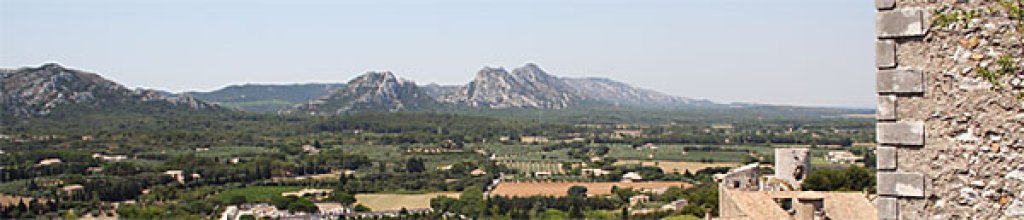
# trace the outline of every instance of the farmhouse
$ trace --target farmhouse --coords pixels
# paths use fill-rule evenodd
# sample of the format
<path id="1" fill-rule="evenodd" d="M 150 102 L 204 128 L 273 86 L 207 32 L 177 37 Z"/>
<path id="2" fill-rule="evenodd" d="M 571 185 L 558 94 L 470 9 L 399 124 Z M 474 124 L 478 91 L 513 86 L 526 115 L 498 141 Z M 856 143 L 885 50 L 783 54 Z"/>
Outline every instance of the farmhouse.
<path id="1" fill-rule="evenodd" d="M 297 196 L 301 197 L 306 196 L 325 196 L 334 192 L 334 189 L 327 189 L 307 188 L 303 188 L 302 190 L 281 192 L 281 196 Z"/>
<path id="2" fill-rule="evenodd" d="M 315 147 L 311 145 L 303 145 L 302 148 L 304 153 L 312 155 L 318 154 L 321 151 Z"/>
<path id="3" fill-rule="evenodd" d="M 837 164 L 855 164 L 864 161 L 864 157 L 854 155 L 853 153 L 846 151 L 832 151 L 827 153 L 826 158 L 829 162 Z"/>
<path id="4" fill-rule="evenodd" d="M 606 170 L 600 169 L 582 169 L 582 175 L 585 176 L 590 176 L 597 177 L 610 174 L 611 172 Z"/>
<path id="5" fill-rule="evenodd" d="M 639 173 L 635 172 L 628 172 L 622 176 L 622 182 L 630 183 L 633 182 L 643 180 L 643 178 Z"/>
<path id="6" fill-rule="evenodd" d="M 58 164 L 62 163 L 62 160 L 58 158 L 46 158 L 48 159 L 44 159 L 39 162 L 38 161 L 38 165 L 42 166 Z"/>
<path id="7" fill-rule="evenodd" d="M 127 158 L 127 156 L 123 155 L 105 155 L 97 153 L 96 153 L 92 155 L 93 160 L 94 159 L 97 159 L 105 161 L 119 161 L 126 160 Z"/>
<path id="8" fill-rule="evenodd" d="M 617 138 L 636 137 L 642 137 L 642 131 L 640 130 L 615 130 L 614 133 L 615 137 Z"/>
<path id="9" fill-rule="evenodd" d="M 550 172 L 546 171 L 536 171 L 538 172 L 534 172 L 534 177 L 550 177 L 554 175 Z"/>
<path id="10" fill-rule="evenodd" d="M 650 200 L 650 196 L 640 194 L 642 195 L 636 195 L 629 198 L 630 207 L 631 206 L 635 206 L 636 204 L 649 202 Z"/>
<path id="11" fill-rule="evenodd" d="M 71 184 L 73 185 L 69 185 L 62 187 L 62 191 L 70 193 L 71 192 L 84 190 L 84 186 L 79 184 Z"/>
<path id="12" fill-rule="evenodd" d="M 688 203 L 688 201 L 684 199 L 680 199 L 680 200 L 673 201 L 669 203 L 662 206 L 661 209 L 666 210 L 682 210 Z"/>
<path id="13" fill-rule="evenodd" d="M 520 142 L 526 144 L 543 144 L 549 142 L 548 138 L 547 137 L 539 136 L 523 136 L 520 138 Z"/>

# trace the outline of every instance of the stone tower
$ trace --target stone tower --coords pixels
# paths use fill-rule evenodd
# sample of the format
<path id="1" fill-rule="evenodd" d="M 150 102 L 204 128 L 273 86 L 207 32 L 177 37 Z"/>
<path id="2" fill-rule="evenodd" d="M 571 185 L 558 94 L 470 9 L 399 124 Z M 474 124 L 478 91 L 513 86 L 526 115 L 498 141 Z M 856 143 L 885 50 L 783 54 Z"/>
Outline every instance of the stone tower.
<path id="1" fill-rule="evenodd" d="M 786 181 L 790 185 L 798 189 L 803 180 L 810 172 L 811 167 L 810 160 L 810 149 L 806 148 L 777 148 L 775 151 L 775 167 L 774 171 L 775 178 Z"/>

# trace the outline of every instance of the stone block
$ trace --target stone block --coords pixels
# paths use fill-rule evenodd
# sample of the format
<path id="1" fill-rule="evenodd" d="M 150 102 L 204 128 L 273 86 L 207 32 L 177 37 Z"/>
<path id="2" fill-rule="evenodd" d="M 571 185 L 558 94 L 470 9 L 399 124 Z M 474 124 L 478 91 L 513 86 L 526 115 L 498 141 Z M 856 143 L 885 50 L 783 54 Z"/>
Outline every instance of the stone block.
<path id="1" fill-rule="evenodd" d="M 875 202 L 876 210 L 877 208 L 878 219 L 883 220 L 895 220 L 899 219 L 898 204 L 898 199 L 889 197 L 879 197 Z"/>
<path id="2" fill-rule="evenodd" d="M 886 121 L 897 120 L 897 100 L 896 96 L 892 95 L 878 95 L 877 105 L 876 118 L 878 120 Z"/>
<path id="3" fill-rule="evenodd" d="M 878 194 L 882 196 L 912 197 L 919 198 L 924 197 L 924 178 L 923 174 L 919 173 L 893 172 L 879 172 L 877 175 L 877 186 Z"/>
<path id="4" fill-rule="evenodd" d="M 891 9 L 895 7 L 896 0 L 876 0 L 875 4 L 876 4 L 877 9 L 882 10 L 886 10 Z"/>
<path id="5" fill-rule="evenodd" d="M 876 88 L 878 93 L 887 94 L 919 94 L 924 92 L 924 77 L 922 72 L 918 70 L 889 69 L 887 70 L 879 70 L 876 75 Z"/>
<path id="6" fill-rule="evenodd" d="M 882 170 L 893 170 L 897 169 L 898 164 L 897 159 L 898 161 L 897 149 L 894 147 L 881 147 L 881 146 L 876 149 L 877 164 L 876 162 L 877 169 Z"/>
<path id="7" fill-rule="evenodd" d="M 882 144 L 907 145 L 915 145 L 917 146 L 924 145 L 925 134 L 925 126 L 924 122 L 879 122 L 876 126 L 877 143 Z"/>
<path id="8" fill-rule="evenodd" d="M 877 40 L 876 43 L 876 63 L 877 67 L 881 69 L 890 68 L 894 68 L 897 66 L 896 59 L 896 43 L 892 40 Z"/>
<path id="9" fill-rule="evenodd" d="M 924 19 L 924 11 L 917 9 L 905 9 L 901 10 L 881 11 L 876 14 L 876 35 L 880 38 L 918 37 L 925 35 L 926 29 Z"/>

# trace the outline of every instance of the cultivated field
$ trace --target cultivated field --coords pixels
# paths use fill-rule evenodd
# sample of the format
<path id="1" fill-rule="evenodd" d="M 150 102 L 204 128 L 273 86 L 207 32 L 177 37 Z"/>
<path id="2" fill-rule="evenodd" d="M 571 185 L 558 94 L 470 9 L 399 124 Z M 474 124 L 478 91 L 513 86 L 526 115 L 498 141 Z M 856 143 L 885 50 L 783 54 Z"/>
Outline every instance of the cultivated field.
<path id="1" fill-rule="evenodd" d="M 621 188 L 648 189 L 662 189 L 676 186 L 686 188 L 691 187 L 691 185 L 683 182 L 639 182 L 633 183 L 611 182 L 503 182 L 497 186 L 497 188 L 491 192 L 491 195 L 516 196 L 566 196 L 569 188 L 573 186 L 583 186 L 588 188 L 587 195 L 609 195 L 613 186 Z"/>
<path id="2" fill-rule="evenodd" d="M 564 168 L 561 163 L 543 162 L 536 162 L 514 161 L 509 161 L 507 162 L 498 162 L 498 164 L 514 169 L 522 173 L 527 175 L 532 174 L 535 172 L 549 172 L 554 175 L 559 175 L 564 174 Z"/>
<path id="3" fill-rule="evenodd" d="M 282 195 L 281 193 L 301 190 L 306 187 L 298 186 L 251 186 L 249 187 L 227 190 L 216 195 L 216 198 L 228 203 L 233 196 L 244 196 L 249 201 L 260 201 L 269 202 L 271 198 Z"/>
<path id="4" fill-rule="evenodd" d="M 17 196 L 12 196 L 4 194 L 0 194 L 0 205 L 5 205 L 3 206 L 12 205 L 17 205 L 20 201 L 24 201 L 27 205 L 29 202 L 30 198 L 21 197 Z"/>
<path id="5" fill-rule="evenodd" d="M 741 165 L 740 163 L 714 163 L 692 162 L 669 161 L 659 160 L 655 160 L 651 161 L 647 160 L 642 161 L 640 160 L 623 160 L 615 162 L 615 165 L 638 164 L 645 166 L 656 166 L 662 169 L 666 173 L 685 173 L 688 169 L 692 174 L 702 169 L 714 167 L 737 167 Z"/>
<path id="6" fill-rule="evenodd" d="M 404 207 L 408 209 L 423 208 L 430 208 L 430 200 L 437 197 L 444 196 L 452 198 L 458 198 L 460 193 L 454 192 L 441 192 L 437 193 L 417 194 L 387 194 L 383 193 L 367 194 L 356 194 L 357 203 L 368 207 L 374 211 L 395 210 L 399 210 Z"/>

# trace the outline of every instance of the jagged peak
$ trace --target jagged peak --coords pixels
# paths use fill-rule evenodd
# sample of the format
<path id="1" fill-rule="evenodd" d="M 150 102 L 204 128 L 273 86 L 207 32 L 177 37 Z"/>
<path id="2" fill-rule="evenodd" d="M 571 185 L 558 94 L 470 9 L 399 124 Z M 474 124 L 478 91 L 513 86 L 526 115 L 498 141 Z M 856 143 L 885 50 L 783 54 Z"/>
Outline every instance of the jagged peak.
<path id="1" fill-rule="evenodd" d="M 512 70 L 512 74 L 522 77 L 527 77 L 536 79 L 541 78 L 547 78 L 551 76 L 542 69 L 535 63 L 527 63 L 523 66 Z"/>
<path id="2" fill-rule="evenodd" d="M 54 62 L 48 62 L 50 63 L 45 63 L 36 69 L 54 70 L 63 71 L 68 69 L 58 63 Z"/>

